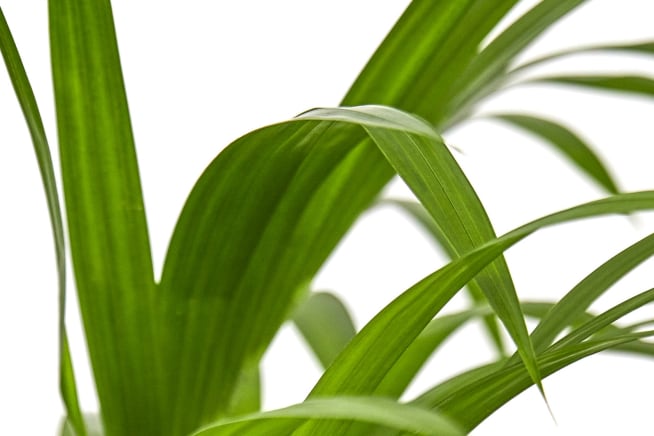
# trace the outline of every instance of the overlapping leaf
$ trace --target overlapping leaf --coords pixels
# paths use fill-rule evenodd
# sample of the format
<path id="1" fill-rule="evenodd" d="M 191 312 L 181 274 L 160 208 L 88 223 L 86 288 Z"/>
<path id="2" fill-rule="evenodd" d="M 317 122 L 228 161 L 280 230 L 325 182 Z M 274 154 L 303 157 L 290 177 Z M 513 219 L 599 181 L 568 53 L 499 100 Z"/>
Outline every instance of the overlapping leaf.
<path id="1" fill-rule="evenodd" d="M 540 219 L 525 225 L 485 245 L 454 261 L 424 279 L 402 294 L 375 317 L 353 340 L 322 377 L 312 392 L 312 397 L 335 395 L 364 395 L 373 393 L 405 349 L 409 346 L 431 319 L 464 284 L 505 250 L 537 229 L 569 220 L 609 213 L 626 213 L 654 207 L 654 192 L 643 192 L 618 195 L 572 208 Z M 334 428 L 329 426 L 324 433 L 316 433 L 317 428 L 313 425 L 303 429 L 309 434 L 329 434 Z M 320 431 L 326 428 L 319 425 Z"/>
<path id="2" fill-rule="evenodd" d="M 312 419 L 321 419 L 337 421 L 354 421 L 372 423 L 417 435 L 455 436 L 464 434 L 455 423 L 446 419 L 435 413 L 413 406 L 408 406 L 388 399 L 369 397 L 336 397 L 327 399 L 310 400 L 287 408 L 240 418 L 230 419 L 210 425 L 194 433 L 193 436 L 220 436 L 253 434 L 251 435 L 285 436 L 291 433 L 293 429 L 302 423 Z"/>
<path id="3" fill-rule="evenodd" d="M 288 315 L 298 293 L 312 277 L 355 218 L 371 201 L 392 173 L 389 167 L 374 160 L 360 161 L 363 155 L 384 157 L 369 150 L 393 140 L 409 149 L 418 141 L 442 147 L 438 136 L 424 121 L 395 110 L 377 107 L 363 107 L 309 112 L 292 121 L 260 129 L 241 138 L 225 149 L 205 171 L 188 199 L 176 228 L 167 256 L 160 285 L 163 300 L 166 374 L 174 381 L 167 388 L 171 421 L 167 426 L 173 434 L 181 433 L 226 412 L 238 371 L 258 360 L 279 326 Z M 380 132 L 391 131 L 399 133 L 388 138 L 376 135 L 373 142 L 359 125 Z"/>

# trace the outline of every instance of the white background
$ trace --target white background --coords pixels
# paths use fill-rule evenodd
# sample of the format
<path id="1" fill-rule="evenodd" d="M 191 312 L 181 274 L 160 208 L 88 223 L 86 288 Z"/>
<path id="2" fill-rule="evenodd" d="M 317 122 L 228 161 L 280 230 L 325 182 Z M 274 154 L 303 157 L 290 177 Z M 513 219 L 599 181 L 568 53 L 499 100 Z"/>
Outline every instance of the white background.
<path id="1" fill-rule="evenodd" d="M 121 0 L 113 3 L 142 173 L 143 186 L 157 271 L 180 207 L 201 170 L 230 141 L 252 129 L 287 118 L 314 106 L 335 106 L 405 6 L 406 0 L 186 2 Z M 47 211 L 29 138 L 4 70 L 0 81 L 0 435 L 53 435 L 61 414 L 57 390 L 56 279 Z M 558 424 L 554 424 L 539 396 L 530 389 L 476 428 L 474 435 L 509 435 L 652 434 L 650 415 L 654 362 L 616 355 L 603 355 L 583 361 L 545 380 L 545 387 Z M 543 214 L 602 196 L 601 192 L 541 142 L 496 124 L 475 120 L 444 136 L 465 153 L 456 155 L 484 203 L 499 234 Z M 437 248 L 402 215 L 387 208 L 365 214 L 315 281 L 317 287 L 335 290 L 347 301 L 359 327 L 400 292 L 445 262 Z M 651 122 L 654 106 L 645 99 L 535 86 L 508 91 L 487 105 L 486 110 L 511 109 L 545 114 L 554 119 L 577 126 L 583 137 L 595 145 L 626 191 L 654 188 Z M 624 218 L 602 218 L 543 231 L 506 253 L 521 298 L 555 300 L 609 257 L 654 229 L 652 215 L 641 215 L 636 225 Z M 653 39 L 654 2 L 646 0 L 593 0 L 560 23 L 533 46 L 530 56 L 575 44 Z M 0 2 L 13 31 L 39 101 L 51 142 L 55 142 L 48 49 L 46 1 L 4 0 Z M 274 408 L 301 401 L 318 377 L 317 367 L 290 327 L 284 327 L 265 360 L 265 407 Z M 410 389 L 414 394 L 446 377 L 493 357 L 477 325 L 471 325 L 451 340 Z M 654 63 L 627 57 L 585 56 L 552 65 L 558 72 L 597 69 L 651 73 Z M 652 261 L 624 280 L 593 308 L 600 310 L 652 286 Z M 76 308 L 70 305 L 72 338 L 85 409 L 97 407 L 77 325 Z M 388 191 L 394 195 L 409 195 L 401 183 L 394 182 Z M 462 307 L 466 300 L 459 298 L 448 309 Z"/>

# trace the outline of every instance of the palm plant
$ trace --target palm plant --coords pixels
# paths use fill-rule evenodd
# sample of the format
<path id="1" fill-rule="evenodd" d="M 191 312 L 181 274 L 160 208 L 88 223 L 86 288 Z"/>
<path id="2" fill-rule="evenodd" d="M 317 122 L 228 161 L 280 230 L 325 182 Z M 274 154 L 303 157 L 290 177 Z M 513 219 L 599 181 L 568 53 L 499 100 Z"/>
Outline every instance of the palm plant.
<path id="1" fill-rule="evenodd" d="M 516 64 L 516 58 L 538 36 L 584 1 L 543 0 L 486 43 L 488 36 L 516 4 L 516 0 L 412 2 L 337 108 L 311 109 L 290 120 L 258 129 L 235 140 L 210 163 L 187 198 L 171 239 L 160 278 L 155 277 L 135 151 L 109 0 L 50 0 L 49 5 L 52 67 L 67 231 L 78 299 L 102 414 L 86 417 L 80 409 L 65 320 L 66 282 L 64 227 L 46 136 L 36 102 L 4 17 L 0 13 L 0 46 L 31 133 L 46 190 L 57 250 L 60 302 L 60 379 L 67 417 L 61 432 L 68 435 L 377 434 L 464 434 L 524 389 L 535 384 L 545 398 L 542 378 L 592 354 L 609 349 L 652 355 L 652 345 L 644 340 L 653 332 L 615 322 L 652 300 L 653 291 L 645 291 L 595 315 L 587 309 L 607 288 L 653 254 L 654 238 L 649 235 L 603 263 L 558 301 L 520 302 L 502 252 L 541 228 L 572 220 L 608 214 L 629 214 L 654 207 L 654 192 L 622 193 L 595 151 L 566 126 L 530 114 L 487 115 L 542 137 L 610 196 L 542 217 L 497 237 L 481 201 L 441 136 L 478 114 L 479 104 L 497 92 L 528 82 L 553 83 L 652 95 L 652 79 L 638 76 L 586 75 L 522 76 L 542 64 L 578 52 L 628 52 L 651 56 L 653 43 L 595 46 Z M 357 333 L 344 306 L 334 294 L 311 292 L 313 279 L 340 240 L 364 211 L 381 203 L 401 208 L 423 225 L 452 260 L 400 294 Z M 305 402 L 280 410 L 260 413 L 259 362 L 281 324 L 293 319 L 326 370 Z M 422 365 L 457 328 L 479 317 L 498 352 L 497 360 L 441 382 L 408 403 L 398 400 Z M 420 201 L 379 199 L 379 193 L 397 173 Z M 475 304 L 460 313 L 439 315 L 440 311 L 463 287 Z M 529 333 L 525 317 L 537 318 L 538 326 Z M 515 354 L 505 344 L 502 328 L 515 346 Z"/>

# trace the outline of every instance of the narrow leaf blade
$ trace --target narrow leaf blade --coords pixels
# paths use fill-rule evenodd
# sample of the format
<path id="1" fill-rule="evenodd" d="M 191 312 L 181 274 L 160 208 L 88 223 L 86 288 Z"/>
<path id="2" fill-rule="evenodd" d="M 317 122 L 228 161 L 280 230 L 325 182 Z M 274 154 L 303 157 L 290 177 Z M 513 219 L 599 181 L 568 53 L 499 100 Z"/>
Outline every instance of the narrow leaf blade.
<path id="1" fill-rule="evenodd" d="M 108 0 L 81 2 L 66 0 L 50 0 L 49 5 L 50 36 L 58 132 L 71 250 L 80 305 L 104 424 L 107 435 L 142 434 L 164 434 L 160 426 L 160 376 L 155 326 L 154 282 L 149 242 L 138 171 L 110 4 Z"/>
<path id="2" fill-rule="evenodd" d="M 70 424 L 79 436 L 83 436 L 87 433 L 80 409 L 74 372 L 68 341 L 65 323 L 66 303 L 66 263 L 65 240 L 59 194 L 55 177 L 50 150 L 38 106 L 18 51 L 1 8 L 0 10 L 0 47 L 8 72 L 28 126 L 37 159 L 46 197 L 54 240 L 58 279 L 59 305 L 58 323 L 59 333 L 59 368 L 60 390 Z"/>
<path id="3" fill-rule="evenodd" d="M 520 114 L 494 114 L 489 118 L 497 119 L 527 131 L 542 138 L 553 146 L 578 168 L 601 186 L 609 193 L 616 194 L 618 190 L 616 183 L 604 164 L 594 151 L 576 134 L 566 127 L 552 121 L 537 117 Z"/>
<path id="4" fill-rule="evenodd" d="M 463 434 L 456 424 L 432 412 L 386 399 L 370 397 L 337 397 L 315 400 L 311 400 L 286 408 L 264 413 L 212 424 L 194 433 L 193 436 L 219 436 L 253 434 L 264 434 L 270 436 L 291 434 L 292 430 L 303 422 L 313 419 L 342 420 L 351 420 L 373 424 L 404 431 L 419 435 L 458 436 Z"/>

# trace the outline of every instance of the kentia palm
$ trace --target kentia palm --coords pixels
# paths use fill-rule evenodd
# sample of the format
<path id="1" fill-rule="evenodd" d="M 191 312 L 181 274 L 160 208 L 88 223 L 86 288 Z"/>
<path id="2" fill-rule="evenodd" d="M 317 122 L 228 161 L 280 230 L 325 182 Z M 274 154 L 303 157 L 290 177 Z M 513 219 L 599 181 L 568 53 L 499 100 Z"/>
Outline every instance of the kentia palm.
<path id="1" fill-rule="evenodd" d="M 52 64 L 67 224 L 78 296 L 101 409 L 102 430 L 88 428 L 79 407 L 64 322 L 65 270 L 63 227 L 46 137 L 32 92 L 4 18 L 0 22 L 0 47 L 30 128 L 48 197 L 58 256 L 61 302 L 61 382 L 67 417 L 64 434 L 148 435 L 297 434 L 366 434 L 377 433 L 463 434 L 529 385 L 541 385 L 541 378 L 586 356 L 611 347 L 651 355 L 651 344 L 641 341 L 651 333 L 617 327 L 611 323 L 653 299 L 648 291 L 596 317 L 585 311 L 606 288 L 652 254 L 652 237 L 647 237 L 603 264 L 558 302 L 520 305 L 502 252 L 541 227 L 580 218 L 654 208 L 654 192 L 620 194 L 600 159 L 575 133 L 554 122 L 520 114 L 497 114 L 493 116 L 545 138 L 612 196 L 542 218 L 497 238 L 481 202 L 440 135 L 474 113 L 478 103 L 498 90 L 521 83 L 517 71 L 536 67 L 550 58 L 515 67 L 515 58 L 538 36 L 583 1 L 542 1 L 482 48 L 482 42 L 515 5 L 515 0 L 437 2 L 415 1 L 408 8 L 346 95 L 340 108 L 310 110 L 289 121 L 258 129 L 234 141 L 209 165 L 192 190 L 175 227 L 160 280 L 154 276 L 135 151 L 109 1 L 50 0 L 49 5 Z M 399 174 L 421 203 L 394 202 L 424 223 L 454 260 L 401 294 L 356 335 L 344 308 L 334 296 L 307 293 L 308 284 L 358 216 L 371 205 L 394 174 Z M 327 369 L 304 404 L 260 414 L 258 366 L 264 350 L 290 313 Z M 503 323 L 519 351 L 438 385 L 409 404 L 397 400 L 422 364 L 459 325 L 482 315 L 493 342 L 503 350 L 496 318 Z M 652 81 L 644 77 L 591 76 L 541 77 L 541 81 L 651 94 Z M 435 316 L 465 284 L 476 305 L 459 315 Z M 651 43 L 581 49 L 652 54 Z M 524 319 L 526 315 L 543 318 L 537 329 L 529 336 Z M 320 325 L 326 314 L 336 326 L 326 338 Z M 569 324 L 576 327 L 561 339 L 556 339 Z"/>

